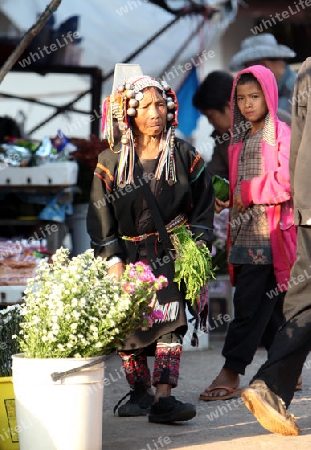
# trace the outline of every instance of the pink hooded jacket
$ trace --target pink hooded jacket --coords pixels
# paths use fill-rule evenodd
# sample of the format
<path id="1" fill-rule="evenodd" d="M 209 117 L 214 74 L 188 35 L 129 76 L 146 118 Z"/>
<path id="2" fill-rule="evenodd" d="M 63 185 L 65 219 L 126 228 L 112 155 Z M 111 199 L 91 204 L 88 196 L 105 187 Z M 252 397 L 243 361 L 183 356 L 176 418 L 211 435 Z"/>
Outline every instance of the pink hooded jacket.
<path id="1" fill-rule="evenodd" d="M 231 100 L 231 128 L 232 132 L 230 145 L 228 150 L 229 162 L 230 202 L 231 207 L 237 182 L 239 157 L 243 144 L 245 133 L 250 127 L 246 128 L 247 121 L 240 112 L 236 104 L 236 85 L 241 73 L 252 73 L 257 79 L 263 90 L 269 112 L 264 126 L 261 145 L 263 170 L 261 176 L 241 181 L 241 196 L 244 206 L 248 207 L 252 204 L 261 204 L 266 205 L 266 211 L 270 232 L 270 240 L 274 270 L 279 291 L 287 290 L 291 268 L 296 258 L 296 228 L 294 221 L 292 198 L 290 186 L 289 167 L 290 141 L 290 129 L 288 125 L 278 119 L 276 113 L 278 106 L 278 92 L 275 77 L 270 70 L 260 65 L 255 65 L 241 71 L 236 75 L 233 86 Z"/>

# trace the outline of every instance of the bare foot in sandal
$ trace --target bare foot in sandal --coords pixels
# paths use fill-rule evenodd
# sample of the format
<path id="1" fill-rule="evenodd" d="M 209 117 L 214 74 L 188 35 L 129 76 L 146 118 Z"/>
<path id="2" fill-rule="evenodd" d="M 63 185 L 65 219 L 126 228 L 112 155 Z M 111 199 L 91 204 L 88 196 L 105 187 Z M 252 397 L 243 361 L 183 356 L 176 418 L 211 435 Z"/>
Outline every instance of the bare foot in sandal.
<path id="1" fill-rule="evenodd" d="M 238 373 L 235 372 L 230 369 L 226 368 L 222 368 L 219 374 L 209 387 L 206 388 L 205 391 L 200 394 L 200 400 L 207 401 L 224 400 L 232 398 L 237 396 L 241 393 L 241 389 L 238 388 L 240 380 Z"/>

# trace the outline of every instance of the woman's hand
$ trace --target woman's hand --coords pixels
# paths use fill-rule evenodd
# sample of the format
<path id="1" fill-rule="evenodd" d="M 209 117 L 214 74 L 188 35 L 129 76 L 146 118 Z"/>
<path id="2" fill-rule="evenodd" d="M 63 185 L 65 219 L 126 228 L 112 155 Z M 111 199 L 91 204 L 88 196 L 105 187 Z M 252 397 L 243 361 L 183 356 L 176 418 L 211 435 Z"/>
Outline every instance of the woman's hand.
<path id="1" fill-rule="evenodd" d="M 214 204 L 215 212 L 218 213 L 219 213 L 224 209 L 229 207 L 229 200 L 228 200 L 224 202 L 217 198 L 215 198 L 215 206 Z"/>
<path id="2" fill-rule="evenodd" d="M 238 211 L 243 213 L 246 209 L 242 201 L 241 196 L 239 193 L 238 195 L 234 197 L 233 204 L 233 205 L 237 210 Z"/>
<path id="3" fill-rule="evenodd" d="M 109 276 L 113 276 L 115 277 L 117 281 L 119 281 L 125 269 L 125 266 L 123 262 L 119 262 L 115 264 L 108 269 L 108 274 Z"/>

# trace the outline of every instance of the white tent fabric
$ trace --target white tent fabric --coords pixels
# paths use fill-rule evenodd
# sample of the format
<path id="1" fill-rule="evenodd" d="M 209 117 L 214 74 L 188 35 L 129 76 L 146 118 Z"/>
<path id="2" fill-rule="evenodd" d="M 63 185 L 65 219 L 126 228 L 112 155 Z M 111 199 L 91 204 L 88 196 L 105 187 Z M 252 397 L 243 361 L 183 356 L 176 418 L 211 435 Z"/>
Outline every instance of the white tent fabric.
<path id="1" fill-rule="evenodd" d="M 82 64 L 102 67 L 104 74 L 113 69 L 115 64 L 121 62 L 175 17 L 163 9 L 145 0 L 63 0 L 55 14 L 56 25 L 73 15 L 80 15 L 79 33 L 83 39 L 82 43 L 83 51 Z M 184 16 L 155 40 L 131 62 L 140 64 L 144 73 L 147 73 L 156 77 L 160 75 L 168 62 L 180 47 L 197 27 L 202 16 Z M 38 14 L 45 10 L 48 0 L 4 0 L 0 7 L 13 23 L 24 33 L 35 21 Z M 200 53 L 207 46 L 212 34 L 212 23 L 207 32 L 193 39 L 180 56 L 178 60 L 185 60 Z M 226 2 L 222 0 L 214 0 L 207 2 L 209 6 L 215 6 L 219 7 Z M 183 2 L 175 2 L 174 7 L 182 6 Z"/>

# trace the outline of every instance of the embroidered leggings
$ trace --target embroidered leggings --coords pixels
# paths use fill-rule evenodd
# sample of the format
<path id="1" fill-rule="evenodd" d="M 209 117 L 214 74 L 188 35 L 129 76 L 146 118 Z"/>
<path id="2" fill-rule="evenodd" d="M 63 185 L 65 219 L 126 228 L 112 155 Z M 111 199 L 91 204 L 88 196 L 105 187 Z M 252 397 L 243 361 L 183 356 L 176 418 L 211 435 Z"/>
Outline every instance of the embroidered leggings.
<path id="1" fill-rule="evenodd" d="M 172 387 L 176 387 L 178 382 L 179 373 L 180 355 L 182 347 L 180 342 L 167 343 L 163 342 L 158 342 L 156 347 L 155 354 L 154 367 L 152 385 L 155 386 L 158 384 L 168 384 Z M 147 353 L 145 349 L 140 349 L 134 352 L 125 351 L 123 352 L 119 351 L 118 353 L 122 359 L 122 363 L 126 378 L 130 386 L 134 387 L 135 383 L 140 382 L 147 388 L 151 387 L 151 377 L 147 362 Z"/>

